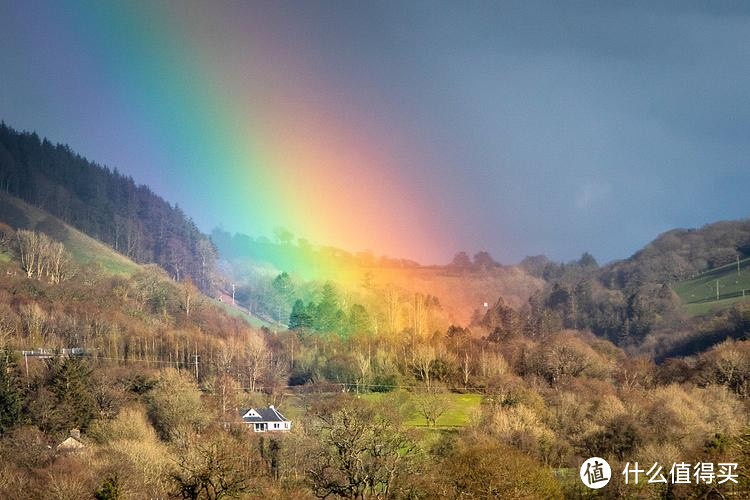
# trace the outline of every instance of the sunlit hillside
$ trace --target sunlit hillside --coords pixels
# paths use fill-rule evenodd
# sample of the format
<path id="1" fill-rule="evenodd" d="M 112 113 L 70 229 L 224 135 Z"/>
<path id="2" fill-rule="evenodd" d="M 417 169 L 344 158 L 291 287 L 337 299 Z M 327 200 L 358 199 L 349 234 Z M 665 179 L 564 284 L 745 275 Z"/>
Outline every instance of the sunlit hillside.
<path id="1" fill-rule="evenodd" d="M 0 223 L 4 223 L 14 229 L 28 229 L 44 233 L 55 239 L 64 243 L 67 250 L 78 264 L 85 266 L 98 266 L 107 272 L 119 274 L 132 274 L 141 267 L 125 256 L 117 252 L 107 245 L 100 242 L 61 221 L 57 218 L 42 210 L 28 204 L 19 199 L 0 192 Z"/>
<path id="2" fill-rule="evenodd" d="M 543 288 L 544 281 L 530 275 L 517 266 L 504 266 L 486 270 L 472 271 L 459 271 L 446 267 L 425 267 L 398 269 L 391 268 L 378 270 L 373 273 L 374 281 L 383 284 L 392 283 L 405 289 L 424 294 L 436 295 L 452 323 L 467 325 L 475 311 L 483 313 L 501 297 L 510 305 L 515 308 L 523 306 L 534 292 Z"/>
<path id="3" fill-rule="evenodd" d="M 738 302 L 750 299 L 750 258 L 739 259 L 735 262 L 704 272 L 693 278 L 678 282 L 673 287 L 675 291 L 685 303 L 688 310 L 693 314 L 704 314 L 730 307 Z"/>

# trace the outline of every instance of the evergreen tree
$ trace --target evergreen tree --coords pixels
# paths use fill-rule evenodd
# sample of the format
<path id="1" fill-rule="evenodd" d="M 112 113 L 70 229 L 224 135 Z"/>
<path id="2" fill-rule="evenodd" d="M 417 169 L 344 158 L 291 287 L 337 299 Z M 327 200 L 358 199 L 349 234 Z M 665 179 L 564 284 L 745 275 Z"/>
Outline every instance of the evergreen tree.
<path id="1" fill-rule="evenodd" d="M 347 333 L 357 333 L 368 332 L 371 328 L 371 323 L 369 315 L 365 307 L 360 304 L 353 304 L 349 311 L 349 315 L 347 319 Z"/>
<path id="2" fill-rule="evenodd" d="M 273 293 L 273 314 L 278 321 L 280 321 L 285 318 L 289 317 L 289 306 L 294 295 L 294 284 L 290 276 L 285 272 L 281 272 L 273 281 L 271 285 Z"/>
<path id="3" fill-rule="evenodd" d="M 52 366 L 50 372 L 49 387 L 57 403 L 55 408 L 58 417 L 56 430 L 66 430 L 73 427 L 85 429 L 94 418 L 96 413 L 96 403 L 92 395 L 91 386 L 91 370 L 85 362 L 79 358 L 69 357 L 60 362 L 55 362 Z"/>
<path id="4" fill-rule="evenodd" d="M 583 268 L 598 268 L 598 263 L 594 257 L 588 252 L 584 252 L 578 261 L 578 265 Z"/>
<path id="5" fill-rule="evenodd" d="M 5 348 L 0 353 L 0 433 L 2 433 L 19 423 L 22 415 L 23 399 L 21 384 L 18 375 L 18 367 L 11 351 Z"/>
<path id="6" fill-rule="evenodd" d="M 322 332 L 329 332 L 340 331 L 342 316 L 345 316 L 339 307 L 338 296 L 334 286 L 331 282 L 327 282 L 324 286 L 321 292 L 321 299 L 317 306 L 317 313 L 315 317 L 315 329 Z"/>
<path id="7" fill-rule="evenodd" d="M 311 328 L 313 325 L 313 318 L 308 308 L 301 299 L 297 299 L 294 304 L 289 319 L 289 328 L 292 329 Z"/>
<path id="8" fill-rule="evenodd" d="M 94 497 L 97 500 L 116 500 L 122 497 L 122 491 L 117 474 L 106 477 L 100 488 L 95 492 Z"/>

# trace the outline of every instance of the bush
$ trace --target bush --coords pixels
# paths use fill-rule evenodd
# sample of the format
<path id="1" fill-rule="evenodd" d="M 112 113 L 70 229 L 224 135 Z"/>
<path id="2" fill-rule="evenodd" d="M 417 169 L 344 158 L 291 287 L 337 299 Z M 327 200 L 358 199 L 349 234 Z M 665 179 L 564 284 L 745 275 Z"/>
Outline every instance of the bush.
<path id="1" fill-rule="evenodd" d="M 543 498 L 547 499 L 562 498 L 561 487 L 550 470 L 545 468 L 527 455 L 513 448 L 493 443 L 485 442 L 474 444 L 467 444 L 439 466 L 437 481 L 439 491 L 435 492 L 438 496 L 452 498 Z"/>
<path id="2" fill-rule="evenodd" d="M 198 430 L 204 426 L 207 420 L 207 416 L 202 407 L 200 399 L 200 392 L 197 386 L 190 377 L 169 368 L 162 373 L 154 388 L 147 396 L 149 416 L 160 437 L 165 440 L 175 440 L 181 432 L 189 429 Z"/>

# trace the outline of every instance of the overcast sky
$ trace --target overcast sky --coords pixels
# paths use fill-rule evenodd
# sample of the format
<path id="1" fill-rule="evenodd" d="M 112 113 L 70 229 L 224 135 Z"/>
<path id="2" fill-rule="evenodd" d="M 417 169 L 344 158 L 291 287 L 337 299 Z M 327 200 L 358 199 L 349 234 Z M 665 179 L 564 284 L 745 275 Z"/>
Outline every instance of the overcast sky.
<path id="1" fill-rule="evenodd" d="M 589 250 L 600 262 L 627 257 L 661 232 L 674 227 L 694 227 L 717 220 L 747 217 L 750 173 L 750 2 L 704 2 L 523 2 L 235 2 L 185 3 L 174 37 L 185 36 L 188 27 L 206 23 L 223 44 L 255 44 L 256 58 L 260 43 L 287 56 L 290 93 L 303 60 L 306 78 L 298 80 L 314 93 L 316 81 L 323 103 L 335 97 L 350 113 L 339 117 L 349 129 L 375 136 L 385 151 L 409 150 L 394 167 L 407 191 L 419 191 L 449 238 L 442 249 L 403 246 L 417 259 L 446 262 L 456 250 L 486 250 L 505 263 L 542 252 L 557 260 L 570 260 Z M 86 11 L 87 3 L 0 1 L 0 119 L 17 128 L 33 130 L 70 146 L 88 157 L 132 175 L 183 208 L 206 232 L 219 222 L 232 231 L 253 232 L 239 219 L 222 219 L 222 212 L 198 203 L 188 178 L 183 189 L 164 173 L 174 167 L 160 147 L 177 149 L 178 134 L 166 146 L 154 141 L 138 127 L 138 117 L 129 116 L 134 130 L 123 134 L 116 125 L 132 104 L 108 87 L 78 32 L 94 30 L 105 40 L 121 19 L 101 17 L 95 27 L 60 13 Z M 233 73 L 236 60 L 217 60 L 211 69 Z M 265 26 L 267 31 L 255 38 L 253 26 Z M 392 255 L 403 248 L 372 248 Z M 208 54 L 216 40 L 205 40 Z"/>

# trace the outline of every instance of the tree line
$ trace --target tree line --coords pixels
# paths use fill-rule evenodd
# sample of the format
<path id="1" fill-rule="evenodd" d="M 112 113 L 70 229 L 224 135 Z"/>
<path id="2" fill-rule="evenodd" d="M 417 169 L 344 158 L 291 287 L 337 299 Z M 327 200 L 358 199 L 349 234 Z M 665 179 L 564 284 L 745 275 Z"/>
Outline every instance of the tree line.
<path id="1" fill-rule="evenodd" d="M 138 262 L 159 264 L 177 281 L 189 276 L 203 290 L 210 290 L 213 285 L 213 272 L 216 250 L 209 237 L 200 232 L 193 221 L 178 207 L 170 204 L 143 185 L 137 185 L 132 178 L 90 161 L 61 144 L 53 144 L 35 133 L 19 132 L 1 122 L 0 127 L 0 190 L 23 200 L 50 213 L 68 224 L 109 245 L 119 252 Z"/>

